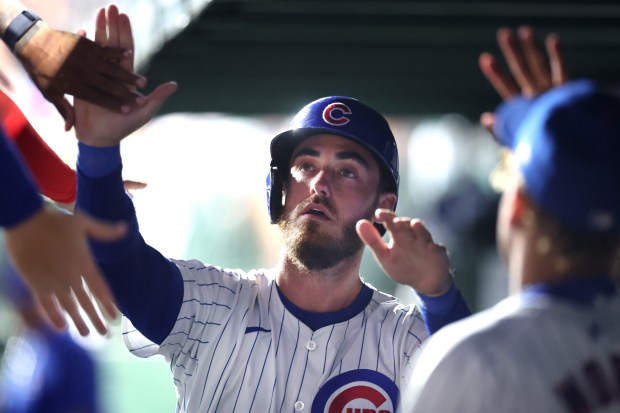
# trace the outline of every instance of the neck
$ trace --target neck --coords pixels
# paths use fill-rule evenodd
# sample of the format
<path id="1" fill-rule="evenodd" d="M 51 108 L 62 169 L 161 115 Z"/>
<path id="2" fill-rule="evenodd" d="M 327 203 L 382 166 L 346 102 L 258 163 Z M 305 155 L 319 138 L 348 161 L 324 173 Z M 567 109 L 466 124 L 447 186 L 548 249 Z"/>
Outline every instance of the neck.
<path id="1" fill-rule="evenodd" d="M 276 269 L 276 282 L 281 292 L 294 304 L 303 310 L 315 312 L 331 312 L 343 309 L 350 305 L 358 295 L 362 287 L 362 282 L 359 276 L 362 252 L 340 262 L 334 266 L 326 269 L 314 271 L 300 267 L 282 250 Z"/>
<path id="2" fill-rule="evenodd" d="M 549 240 L 545 240 L 541 234 L 535 233 L 522 233 L 514 239 L 511 249 L 508 262 L 511 292 L 517 292 L 529 285 L 543 283 L 552 283 L 577 277 L 588 277 L 588 272 L 580 272 L 576 273 L 576 269 L 571 267 L 565 257 L 564 257 L 555 250 L 553 245 Z M 592 275 L 599 276 L 602 272 L 592 272 Z"/>

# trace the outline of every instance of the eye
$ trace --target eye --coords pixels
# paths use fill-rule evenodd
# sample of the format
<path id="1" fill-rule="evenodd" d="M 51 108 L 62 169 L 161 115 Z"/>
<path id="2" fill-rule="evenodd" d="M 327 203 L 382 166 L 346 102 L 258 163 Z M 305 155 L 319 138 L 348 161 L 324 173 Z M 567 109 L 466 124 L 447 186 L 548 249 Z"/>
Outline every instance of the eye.
<path id="1" fill-rule="evenodd" d="M 355 171 L 349 168 L 344 168 L 340 170 L 340 175 L 347 178 L 355 178 L 357 175 Z"/>
<path id="2" fill-rule="evenodd" d="M 312 162 L 301 160 L 298 161 L 300 162 L 295 162 L 292 167 L 291 169 L 291 173 L 295 176 L 296 175 L 306 175 L 312 173 L 315 169 L 314 165 Z"/>

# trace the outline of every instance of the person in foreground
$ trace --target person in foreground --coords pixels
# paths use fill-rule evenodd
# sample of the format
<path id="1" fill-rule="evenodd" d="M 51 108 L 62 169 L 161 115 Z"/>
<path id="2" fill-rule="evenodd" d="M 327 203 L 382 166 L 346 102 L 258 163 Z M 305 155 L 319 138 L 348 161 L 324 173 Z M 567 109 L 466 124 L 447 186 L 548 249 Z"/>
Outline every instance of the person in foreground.
<path id="1" fill-rule="evenodd" d="M 79 141 L 77 207 L 102 220 L 128 220 L 130 233 L 122 240 L 110 243 L 92 242 L 93 250 L 127 319 L 123 335 L 132 353 L 142 356 L 162 354 L 170 364 L 178 396 L 178 412 L 217 412 L 342 411 L 372 408 L 384 412 L 395 412 L 399 407 L 400 390 L 426 337 L 446 324 L 470 313 L 451 276 L 446 249 L 435 243 L 421 221 L 397 216 L 393 211 L 398 198 L 398 151 L 388 123 L 377 111 L 350 97 L 334 96 L 315 100 L 304 107 L 293 120 L 290 129 L 276 136 L 271 143 L 272 162 L 267 187 L 270 218 L 280 228 L 284 242 L 275 269 L 244 271 L 226 269 L 196 261 L 169 260 L 144 242 L 138 230 L 136 212 L 123 189 L 120 141 L 147 120 L 136 116 L 125 116 L 82 102 L 76 102 L 76 130 Z M 425 304 L 423 315 L 416 306 L 406 306 L 362 281 L 359 273 L 364 244 L 368 245 L 385 272 L 397 282 L 414 287 Z M 118 47 L 132 40 L 127 15 L 98 15 L 97 40 Z M 165 84 L 153 93 L 164 99 L 173 89 L 173 85 Z M 387 244 L 379 233 L 386 227 L 391 239 Z M 105 32 L 120 34 L 116 39 L 106 38 Z"/>
<path id="2" fill-rule="evenodd" d="M 429 341 L 414 371 L 403 405 L 403 412 L 593 412 L 620 412 L 620 297 L 617 291 L 620 239 L 620 99 L 590 80 L 567 81 L 552 51 L 552 72 L 540 79 L 532 63 L 542 61 L 539 53 L 527 54 L 534 49 L 523 48 L 525 56 L 515 50 L 514 36 L 503 29 L 500 36 L 509 65 L 525 94 L 518 97 L 517 86 L 498 70 L 494 59 L 486 54 L 481 57 L 482 70 L 507 101 L 495 112 L 494 129 L 496 140 L 511 153 L 499 173 L 504 188 L 497 219 L 497 247 L 507 264 L 513 294 L 492 308 L 446 327 Z M 523 27 L 519 33 L 523 42 L 532 41 L 532 30 Z M 549 36 L 547 44 L 557 52 L 557 37 Z"/>

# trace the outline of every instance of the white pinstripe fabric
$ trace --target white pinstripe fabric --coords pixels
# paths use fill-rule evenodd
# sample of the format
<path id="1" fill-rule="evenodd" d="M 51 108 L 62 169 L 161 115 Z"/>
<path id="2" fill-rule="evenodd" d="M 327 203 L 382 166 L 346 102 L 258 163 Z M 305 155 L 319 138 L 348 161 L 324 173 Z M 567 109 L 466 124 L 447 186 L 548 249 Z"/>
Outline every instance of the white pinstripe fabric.
<path id="1" fill-rule="evenodd" d="M 518 295 L 508 298 L 490 309 L 444 328 L 433 336 L 416 366 L 410 386 L 404 394 L 403 412 L 504 412 L 524 412 L 569 413 L 573 411 L 597 413 L 620 411 L 620 298 L 617 294 L 611 298 L 601 297 L 590 307 L 548 296 L 528 296 Z M 563 385 L 569 398 L 581 397 L 585 402 L 585 408 L 580 410 L 575 402 L 570 409 L 557 390 Z"/>
<path id="2" fill-rule="evenodd" d="M 162 353 L 170 363 L 178 396 L 177 412 L 300 412 L 300 401 L 305 407 L 301 410 L 309 412 L 315 396 L 326 381 L 345 372 L 362 369 L 378 371 L 400 388 L 409 374 L 414 356 L 427 336 L 426 327 L 416 307 L 400 305 L 394 298 L 375 290 L 371 301 L 364 311 L 346 322 L 330 325 L 313 332 L 286 310 L 279 297 L 273 277 L 263 270 L 249 273 L 207 266 L 197 261 L 175 261 L 181 270 L 185 285 L 184 300 L 179 317 L 171 333 L 160 347 L 146 341 L 129 323 L 125 323 L 124 338 L 129 349 L 136 355 L 144 357 Z M 307 343 L 313 341 L 315 349 L 309 350 Z"/>

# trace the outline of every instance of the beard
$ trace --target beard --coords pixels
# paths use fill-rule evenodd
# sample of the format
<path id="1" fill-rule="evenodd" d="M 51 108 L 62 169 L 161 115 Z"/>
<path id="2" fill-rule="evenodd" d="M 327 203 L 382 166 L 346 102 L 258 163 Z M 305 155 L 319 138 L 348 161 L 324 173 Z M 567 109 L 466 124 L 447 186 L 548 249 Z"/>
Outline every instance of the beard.
<path id="1" fill-rule="evenodd" d="M 330 226 L 329 222 L 319 222 L 312 220 L 306 220 L 302 222 L 293 221 L 309 203 L 321 204 L 332 213 L 333 209 L 329 200 L 315 196 L 302 203 L 290 212 L 279 219 L 278 224 L 282 232 L 284 244 L 287 254 L 297 266 L 308 271 L 316 271 L 331 268 L 344 260 L 353 256 L 361 251 L 364 245 L 357 233 L 355 227 L 357 222 L 361 219 L 369 219 L 373 216 L 375 207 L 370 208 L 360 216 L 344 222 L 340 229 L 340 234 L 334 235 L 325 232 L 321 227 Z"/>

